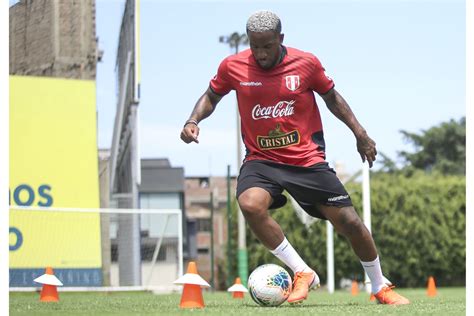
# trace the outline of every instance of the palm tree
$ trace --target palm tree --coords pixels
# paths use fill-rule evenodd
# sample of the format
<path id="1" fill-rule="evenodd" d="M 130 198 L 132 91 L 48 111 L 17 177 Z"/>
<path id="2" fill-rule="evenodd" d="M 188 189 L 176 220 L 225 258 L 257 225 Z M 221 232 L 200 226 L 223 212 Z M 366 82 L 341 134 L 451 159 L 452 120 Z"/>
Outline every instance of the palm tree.
<path id="1" fill-rule="evenodd" d="M 220 36 L 219 38 L 219 42 L 224 43 L 228 43 L 231 48 L 235 48 L 235 53 L 236 55 L 239 51 L 239 46 L 242 45 L 248 45 L 248 38 L 246 34 L 245 33 L 241 34 L 237 32 L 233 32 L 231 35 L 227 36 Z"/>

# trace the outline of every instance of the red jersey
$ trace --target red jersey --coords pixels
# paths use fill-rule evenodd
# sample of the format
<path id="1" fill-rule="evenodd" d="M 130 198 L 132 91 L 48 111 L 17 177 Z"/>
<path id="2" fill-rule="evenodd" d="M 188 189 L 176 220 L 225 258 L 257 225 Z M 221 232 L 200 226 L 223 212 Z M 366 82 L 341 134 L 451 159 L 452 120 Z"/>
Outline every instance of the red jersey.
<path id="1" fill-rule="evenodd" d="M 241 117 L 241 128 L 243 141 L 246 147 L 246 156 L 244 161 L 259 159 L 300 166 L 310 166 L 325 160 L 325 145 L 321 119 L 313 91 L 324 94 L 331 90 L 334 86 L 333 80 L 326 76 L 319 60 L 312 54 L 295 49 L 282 47 L 287 52 L 279 64 L 268 70 L 263 69 L 258 65 L 249 49 L 228 57 L 221 62 L 217 74 L 210 82 L 210 87 L 215 94 L 224 95 L 235 89 L 237 95 L 239 112 Z"/>

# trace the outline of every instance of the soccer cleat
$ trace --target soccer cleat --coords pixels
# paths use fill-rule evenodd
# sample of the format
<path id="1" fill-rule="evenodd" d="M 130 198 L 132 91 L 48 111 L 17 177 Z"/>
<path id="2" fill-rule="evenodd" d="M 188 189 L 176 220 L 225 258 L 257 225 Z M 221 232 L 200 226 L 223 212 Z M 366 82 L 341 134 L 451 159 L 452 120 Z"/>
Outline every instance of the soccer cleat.
<path id="1" fill-rule="evenodd" d="M 397 293 L 393 290 L 394 286 L 384 286 L 378 293 L 374 294 L 375 298 L 377 299 L 379 303 L 383 304 L 396 305 L 401 305 L 410 304 L 410 301 L 406 298 Z"/>
<path id="2" fill-rule="evenodd" d="M 306 299 L 308 295 L 309 290 L 314 288 L 318 288 L 320 285 L 320 281 L 318 275 L 313 271 L 309 272 L 296 272 L 294 276 L 293 289 L 291 293 L 288 298 L 288 303 L 293 304 L 299 303 Z"/>

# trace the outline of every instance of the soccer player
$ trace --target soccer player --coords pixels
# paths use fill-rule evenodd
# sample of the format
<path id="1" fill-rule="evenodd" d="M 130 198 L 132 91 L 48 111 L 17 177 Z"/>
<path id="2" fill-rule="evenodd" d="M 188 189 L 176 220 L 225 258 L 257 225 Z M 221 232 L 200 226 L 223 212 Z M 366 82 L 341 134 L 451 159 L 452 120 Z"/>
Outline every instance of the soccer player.
<path id="1" fill-rule="evenodd" d="M 293 290 L 288 299 L 288 303 L 298 303 L 306 299 L 309 289 L 318 287 L 320 282 L 318 274 L 306 264 L 286 238 L 279 224 L 269 215 L 268 210 L 282 207 L 287 201 L 282 191 L 287 190 L 307 213 L 318 218 L 329 220 L 338 232 L 347 238 L 370 279 L 373 293 L 379 302 L 385 304 L 408 304 L 409 300 L 397 293 L 384 282 L 378 255 L 373 238 L 354 209 L 349 195 L 325 160 L 325 143 L 320 115 L 313 91 L 320 95 L 331 112 L 351 129 L 357 141 L 357 149 L 363 161 L 367 160 L 371 168 L 377 154 L 375 143 L 358 121 L 344 99 L 335 89 L 333 80 L 325 74 L 325 70 L 315 55 L 282 45 L 284 36 L 281 32 L 281 21 L 277 15 L 269 11 L 259 11 L 250 16 L 245 27 L 251 48 L 223 59 L 209 86 L 197 102 L 181 133 L 181 138 L 185 143 L 198 142 L 199 122 L 211 115 L 221 98 L 232 90 L 236 91 L 241 122 L 242 138 L 246 148 L 246 156 L 238 177 L 237 196 L 241 210 L 252 231 L 265 247 L 295 272 Z"/>

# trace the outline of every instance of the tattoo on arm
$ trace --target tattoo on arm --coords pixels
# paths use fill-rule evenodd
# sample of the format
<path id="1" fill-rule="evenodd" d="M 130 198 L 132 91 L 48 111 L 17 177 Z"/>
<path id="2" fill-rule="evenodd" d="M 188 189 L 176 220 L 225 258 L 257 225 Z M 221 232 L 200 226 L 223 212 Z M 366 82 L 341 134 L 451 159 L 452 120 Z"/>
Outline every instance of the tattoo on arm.
<path id="1" fill-rule="evenodd" d="M 370 167 L 372 167 L 377 155 L 376 144 L 367 134 L 365 130 L 358 121 L 347 103 L 341 95 L 333 88 L 329 93 L 320 96 L 323 98 L 329 109 L 336 117 L 342 121 L 351 129 L 355 136 L 357 141 L 357 149 L 363 162 L 368 161 Z"/>
<path id="2" fill-rule="evenodd" d="M 325 102 L 328 108 L 336 117 L 347 125 L 357 137 L 367 133 L 358 121 L 348 104 L 340 94 L 334 89 L 333 89 L 326 94 L 321 96 Z"/>
<path id="3" fill-rule="evenodd" d="M 222 97 L 214 93 L 208 88 L 204 94 L 199 98 L 189 118 L 195 120 L 199 122 L 212 114 Z"/>

